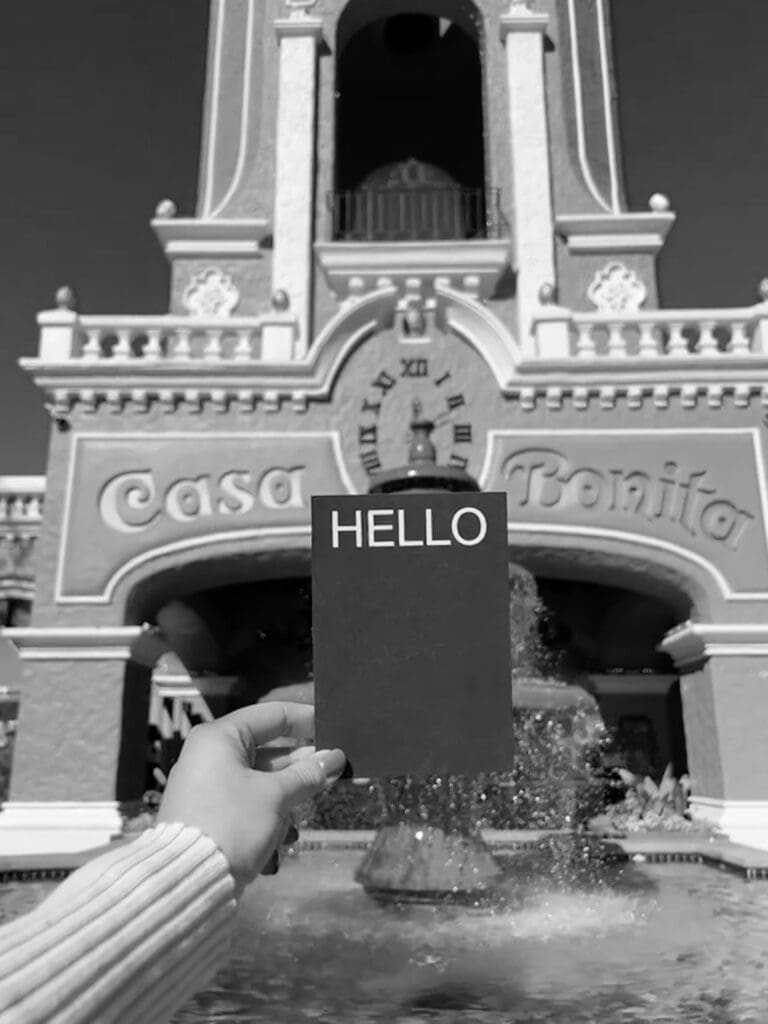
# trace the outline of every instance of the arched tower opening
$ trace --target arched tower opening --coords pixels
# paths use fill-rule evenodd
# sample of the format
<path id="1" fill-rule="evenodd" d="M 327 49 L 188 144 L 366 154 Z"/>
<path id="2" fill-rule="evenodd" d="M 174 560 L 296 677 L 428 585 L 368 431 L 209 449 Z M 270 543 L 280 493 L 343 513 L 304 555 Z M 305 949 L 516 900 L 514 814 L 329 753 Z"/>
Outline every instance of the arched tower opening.
<path id="1" fill-rule="evenodd" d="M 408 4 L 350 3 L 339 20 L 337 35 L 335 184 L 333 237 L 357 240 L 405 240 L 486 237 L 488 195 L 486 185 L 480 31 L 474 8 L 459 2 L 424 4 L 416 14 Z"/>

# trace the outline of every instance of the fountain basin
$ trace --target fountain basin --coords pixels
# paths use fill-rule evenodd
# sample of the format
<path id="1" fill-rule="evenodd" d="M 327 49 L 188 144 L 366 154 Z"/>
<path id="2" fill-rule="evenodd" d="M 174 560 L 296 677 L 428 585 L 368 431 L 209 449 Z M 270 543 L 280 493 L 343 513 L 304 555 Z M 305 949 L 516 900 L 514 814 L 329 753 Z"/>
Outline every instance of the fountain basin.
<path id="1" fill-rule="evenodd" d="M 603 863 L 599 872 L 583 871 L 564 884 L 546 870 L 521 871 L 516 852 L 498 851 L 504 870 L 503 897 L 495 908 L 376 906 L 353 879 L 363 853 L 359 850 L 325 848 L 288 857 L 277 876 L 259 879 L 246 893 L 239 916 L 232 959 L 209 986 L 176 1014 L 173 1024 L 291 1024 L 310 1020 L 325 1024 L 590 1024 L 723 1024 L 759 1024 L 764 1018 L 768 938 L 768 886 L 746 884 L 742 877 L 699 864 Z M 18 912 L 38 901 L 55 883 L 14 883 L 0 887 L 0 914 Z M 528 869 L 537 862 L 525 850 Z"/>

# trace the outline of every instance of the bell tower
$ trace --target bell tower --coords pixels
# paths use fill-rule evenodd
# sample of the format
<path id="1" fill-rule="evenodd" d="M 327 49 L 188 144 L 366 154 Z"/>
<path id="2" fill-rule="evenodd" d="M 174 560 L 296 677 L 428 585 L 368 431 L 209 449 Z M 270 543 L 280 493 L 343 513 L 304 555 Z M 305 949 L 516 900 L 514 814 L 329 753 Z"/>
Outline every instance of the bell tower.
<path id="1" fill-rule="evenodd" d="M 173 266 L 171 312 L 184 312 L 205 293 L 230 294 L 230 308 L 245 316 L 271 307 L 284 315 L 285 324 L 264 330 L 261 357 L 269 361 L 301 360 L 344 302 L 373 290 L 381 279 L 394 280 L 404 309 L 429 299 L 438 279 L 482 296 L 524 348 L 535 311 L 554 300 L 573 309 L 590 308 L 590 288 L 603 301 L 656 304 L 655 258 L 674 219 L 663 196 L 654 196 L 647 212 L 629 213 L 625 209 L 615 107 L 608 3 L 545 0 L 213 0 L 198 203 L 194 218 L 176 218 L 173 204 L 161 203 L 153 225 Z"/>

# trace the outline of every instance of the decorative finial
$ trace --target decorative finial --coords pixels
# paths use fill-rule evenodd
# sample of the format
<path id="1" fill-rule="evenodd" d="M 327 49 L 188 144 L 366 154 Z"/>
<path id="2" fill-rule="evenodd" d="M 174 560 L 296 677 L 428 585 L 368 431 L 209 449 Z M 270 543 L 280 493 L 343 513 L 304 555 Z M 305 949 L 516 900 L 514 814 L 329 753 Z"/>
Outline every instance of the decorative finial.
<path id="1" fill-rule="evenodd" d="M 55 294 L 56 307 L 63 310 L 76 311 L 77 307 L 77 297 L 75 292 L 69 285 L 65 285 L 58 288 Z"/>
<path id="2" fill-rule="evenodd" d="M 282 289 L 278 289 L 272 294 L 271 303 L 274 310 L 279 312 L 283 312 L 289 309 L 290 305 L 290 299 L 288 293 Z"/>
<path id="3" fill-rule="evenodd" d="M 538 296 L 539 302 L 543 305 L 549 305 L 555 303 L 556 291 L 554 285 L 548 282 L 541 285 L 539 289 Z"/>
<path id="4" fill-rule="evenodd" d="M 158 219 L 162 219 L 167 220 L 175 218 L 177 214 L 177 207 L 174 201 L 168 198 L 163 198 L 157 205 L 155 211 L 155 217 Z"/>
<path id="5" fill-rule="evenodd" d="M 654 212 L 659 213 L 668 212 L 670 208 L 670 201 L 668 197 L 661 193 L 655 193 L 650 196 L 648 203 L 650 209 Z"/>
<path id="6" fill-rule="evenodd" d="M 763 278 L 759 283 L 757 291 L 760 299 L 764 302 L 768 302 L 768 278 Z"/>

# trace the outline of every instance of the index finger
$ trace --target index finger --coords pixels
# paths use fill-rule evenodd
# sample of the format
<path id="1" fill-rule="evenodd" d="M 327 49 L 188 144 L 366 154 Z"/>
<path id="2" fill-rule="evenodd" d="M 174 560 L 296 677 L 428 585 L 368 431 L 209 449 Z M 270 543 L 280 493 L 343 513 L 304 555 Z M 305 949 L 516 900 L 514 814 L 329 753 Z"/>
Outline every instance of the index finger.
<path id="1" fill-rule="evenodd" d="M 236 733 L 246 750 L 252 751 L 255 747 L 279 738 L 289 738 L 312 741 L 314 734 L 314 706 L 289 702 L 267 702 L 244 707 L 219 718 L 216 723 Z"/>

